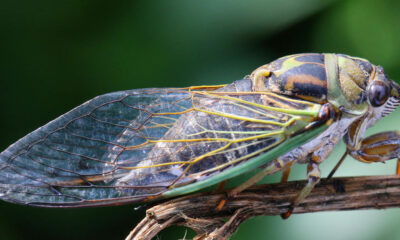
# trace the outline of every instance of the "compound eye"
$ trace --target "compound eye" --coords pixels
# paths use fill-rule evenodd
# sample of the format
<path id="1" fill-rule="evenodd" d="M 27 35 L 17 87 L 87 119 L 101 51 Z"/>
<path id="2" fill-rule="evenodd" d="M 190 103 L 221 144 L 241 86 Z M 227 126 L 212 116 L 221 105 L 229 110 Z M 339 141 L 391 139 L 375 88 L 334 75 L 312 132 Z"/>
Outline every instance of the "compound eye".
<path id="1" fill-rule="evenodd" d="M 389 86 L 384 82 L 380 81 L 377 81 L 373 82 L 368 91 L 368 97 L 370 104 L 374 107 L 378 107 L 383 105 L 387 100 L 389 98 L 390 92 Z"/>

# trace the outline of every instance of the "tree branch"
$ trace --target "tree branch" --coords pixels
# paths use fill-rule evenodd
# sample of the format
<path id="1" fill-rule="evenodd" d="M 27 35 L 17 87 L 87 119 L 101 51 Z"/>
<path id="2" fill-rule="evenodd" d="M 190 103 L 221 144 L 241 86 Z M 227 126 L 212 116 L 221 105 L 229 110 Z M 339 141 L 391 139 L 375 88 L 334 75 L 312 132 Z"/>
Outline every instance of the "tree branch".
<path id="1" fill-rule="evenodd" d="M 228 239 L 238 228 L 241 223 L 253 216 L 278 215 L 287 212 L 290 202 L 306 183 L 305 181 L 294 181 L 292 182 L 254 186 L 234 197 L 230 197 L 222 209 L 218 211 L 217 206 L 221 200 L 226 198 L 226 192 L 204 193 L 189 195 L 158 204 L 147 210 L 146 216 L 129 235 L 125 240 L 147 240 L 151 239 L 164 228 L 173 225 L 183 225 L 195 230 L 198 234 L 195 239 L 199 240 L 222 239 Z M 337 211 L 363 209 L 380 209 L 400 206 L 400 178 L 396 176 L 372 176 L 370 177 L 358 177 L 336 178 L 328 180 L 322 179 L 312 192 L 299 206 L 295 207 L 293 213 L 304 213 L 324 211 Z"/>

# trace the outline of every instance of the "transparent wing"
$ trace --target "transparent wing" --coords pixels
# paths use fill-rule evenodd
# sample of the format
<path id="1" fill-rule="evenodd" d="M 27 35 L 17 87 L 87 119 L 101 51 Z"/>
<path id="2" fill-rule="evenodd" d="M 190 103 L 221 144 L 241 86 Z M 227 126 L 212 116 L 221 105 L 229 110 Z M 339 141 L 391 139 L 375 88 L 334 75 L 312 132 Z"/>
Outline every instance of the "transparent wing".
<path id="1" fill-rule="evenodd" d="M 315 118 L 320 105 L 302 101 L 293 100 L 270 93 L 252 93 L 250 80 L 240 80 L 226 86 L 200 87 L 181 89 L 144 89 L 118 92 L 99 96 L 74 109 L 24 137 L 0 154 L 0 198 L 7 201 L 38 206 L 63 207 L 97 206 L 141 201 L 157 197 L 172 188 L 200 181 L 237 165 L 283 143 L 288 135 L 288 129 L 293 128 L 291 132 L 300 130 Z"/>

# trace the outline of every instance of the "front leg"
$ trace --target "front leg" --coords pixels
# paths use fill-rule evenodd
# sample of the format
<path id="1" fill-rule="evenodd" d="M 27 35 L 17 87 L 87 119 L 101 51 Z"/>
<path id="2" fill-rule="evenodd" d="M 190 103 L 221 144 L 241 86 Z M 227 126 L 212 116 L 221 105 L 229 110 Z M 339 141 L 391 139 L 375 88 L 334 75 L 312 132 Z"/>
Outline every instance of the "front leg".
<path id="1" fill-rule="evenodd" d="M 400 175 L 399 159 L 400 155 L 400 136 L 399 132 L 395 131 L 391 131 L 389 132 L 384 132 L 373 135 L 367 138 L 362 140 L 360 145 L 358 149 L 353 150 L 349 150 L 349 154 L 354 158 L 360 161 L 368 163 L 377 162 L 384 162 L 388 160 L 397 158 L 398 160 L 396 174 Z"/>
<path id="2" fill-rule="evenodd" d="M 311 154 L 304 157 L 308 160 L 307 173 L 308 181 L 306 185 L 296 196 L 292 201 L 287 212 L 281 215 L 282 219 L 286 219 L 290 217 L 295 207 L 303 201 L 310 193 L 314 187 L 320 180 L 321 175 L 319 167 L 319 164 L 325 160 L 331 153 L 334 147 L 338 140 L 336 139 L 329 139 L 328 141 L 323 143 L 322 145 L 317 147 Z"/>
<path id="3" fill-rule="evenodd" d="M 311 192 L 312 190 L 315 186 L 320 180 L 320 176 L 321 176 L 319 167 L 319 163 L 314 162 L 311 160 L 307 168 L 307 173 L 308 181 L 306 185 L 297 195 L 292 201 L 287 212 L 281 215 L 282 218 L 285 219 L 289 218 L 291 215 L 295 206 L 302 202 Z"/>

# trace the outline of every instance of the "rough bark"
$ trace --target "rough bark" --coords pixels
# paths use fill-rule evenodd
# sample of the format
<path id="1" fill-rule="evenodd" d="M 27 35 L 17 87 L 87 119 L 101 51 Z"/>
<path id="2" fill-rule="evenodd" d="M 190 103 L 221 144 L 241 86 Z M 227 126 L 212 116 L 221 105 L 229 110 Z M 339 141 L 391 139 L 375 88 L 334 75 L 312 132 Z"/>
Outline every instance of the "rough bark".
<path id="1" fill-rule="evenodd" d="M 195 230 L 198 234 L 195 239 L 228 239 L 238 228 L 241 223 L 253 216 L 278 215 L 287 212 L 290 202 L 305 184 L 305 181 L 294 181 L 292 182 L 262 185 L 255 186 L 233 197 L 227 198 L 225 192 L 204 193 L 189 195 L 160 203 L 147 210 L 145 218 L 132 231 L 126 239 L 131 240 L 146 240 L 151 239 L 163 229 L 173 225 L 183 225 Z M 337 211 L 363 209 L 380 209 L 400 206 L 400 178 L 396 176 L 375 176 L 371 177 L 357 177 L 337 178 L 328 180 L 322 179 L 309 196 L 298 206 L 294 208 L 293 214 L 327 211 Z M 226 203 L 221 210 L 216 209 L 221 199 L 226 199 Z"/>

